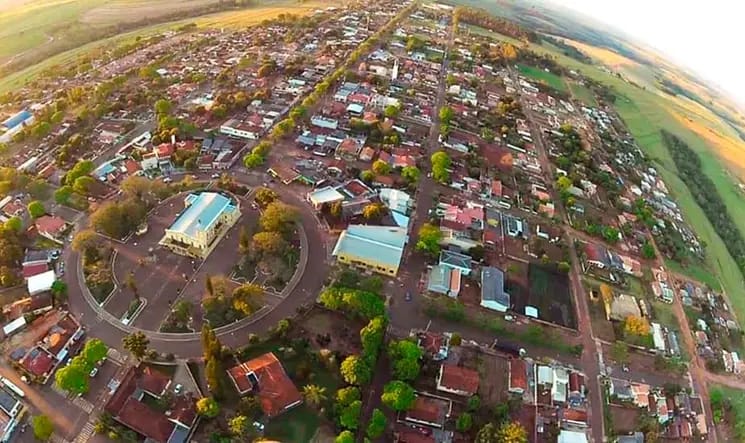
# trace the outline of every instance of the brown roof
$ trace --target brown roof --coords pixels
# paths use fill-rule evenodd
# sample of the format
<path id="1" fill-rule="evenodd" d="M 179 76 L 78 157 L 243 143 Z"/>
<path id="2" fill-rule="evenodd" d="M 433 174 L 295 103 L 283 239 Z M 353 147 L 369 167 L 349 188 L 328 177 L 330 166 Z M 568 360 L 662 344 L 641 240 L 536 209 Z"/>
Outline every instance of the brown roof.
<path id="1" fill-rule="evenodd" d="M 407 426 L 403 426 L 395 431 L 396 439 L 397 443 L 436 443 L 436 440 L 431 436 L 426 435 L 422 433 L 422 432 Z"/>
<path id="2" fill-rule="evenodd" d="M 569 384 L 570 392 L 580 392 L 584 384 L 584 377 L 580 374 L 576 372 L 572 372 L 569 376 Z"/>
<path id="3" fill-rule="evenodd" d="M 442 365 L 442 373 L 440 381 L 440 385 L 447 388 L 455 390 L 467 392 L 474 395 L 478 390 L 480 379 L 478 372 L 474 370 L 446 363 Z"/>
<path id="4" fill-rule="evenodd" d="M 572 408 L 563 410 L 563 419 L 583 423 L 587 423 L 588 415 L 586 411 L 577 409 L 570 409 Z"/>
<path id="5" fill-rule="evenodd" d="M 524 360 L 520 359 L 511 359 L 509 363 L 510 377 L 510 387 L 515 388 L 520 388 L 524 390 L 528 388 L 527 384 L 527 380 L 526 365 Z"/>
<path id="6" fill-rule="evenodd" d="M 258 394 L 264 413 L 271 417 L 278 415 L 287 408 L 301 401 L 302 397 L 292 381 L 285 372 L 281 363 L 273 353 L 267 353 L 231 368 L 227 371 L 240 394 L 244 394 L 254 389 L 258 390 Z"/>
<path id="7" fill-rule="evenodd" d="M 171 382 L 170 377 L 159 371 L 153 369 L 149 367 L 145 367 L 142 372 L 139 382 L 140 387 L 147 392 L 157 396 L 161 396 Z"/>
<path id="8" fill-rule="evenodd" d="M 27 371 L 36 376 L 44 376 L 51 370 L 54 365 L 54 358 L 49 353 L 38 347 L 34 347 L 23 359 L 22 364 Z"/>
<path id="9" fill-rule="evenodd" d="M 35 221 L 35 225 L 38 231 L 47 233 L 51 235 L 57 235 L 65 228 L 66 222 L 61 218 L 53 216 L 44 215 L 40 217 Z"/>
<path id="10" fill-rule="evenodd" d="M 144 436 L 161 443 L 167 442 L 176 425 L 167 418 L 164 414 L 160 413 L 149 406 L 133 397 L 128 397 L 125 402 L 119 413 L 115 418 L 122 423 Z"/>
<path id="11" fill-rule="evenodd" d="M 174 400 L 170 408 L 171 412 L 170 418 L 190 427 L 195 421 L 197 416 L 196 407 L 196 400 L 190 395 L 181 395 L 174 398 Z"/>
<path id="12" fill-rule="evenodd" d="M 437 355 L 445 342 L 444 336 L 441 334 L 427 331 L 429 332 L 424 333 L 421 339 L 420 345 L 424 350 L 428 354 L 433 355 Z"/>
<path id="13" fill-rule="evenodd" d="M 23 277 L 28 278 L 40 274 L 49 270 L 47 263 L 37 263 L 33 264 L 23 265 Z"/>
<path id="14" fill-rule="evenodd" d="M 444 399 L 440 400 L 427 396 L 417 395 L 413 407 L 406 413 L 406 418 L 413 420 L 441 425 L 444 423 L 447 413 Z"/>

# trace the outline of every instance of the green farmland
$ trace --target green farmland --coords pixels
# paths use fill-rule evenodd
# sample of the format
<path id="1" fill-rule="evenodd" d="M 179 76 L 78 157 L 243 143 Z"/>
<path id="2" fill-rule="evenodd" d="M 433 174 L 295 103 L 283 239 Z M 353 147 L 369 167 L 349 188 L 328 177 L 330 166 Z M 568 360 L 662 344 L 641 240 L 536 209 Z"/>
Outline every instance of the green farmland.
<path id="1" fill-rule="evenodd" d="M 523 75 L 546 85 L 556 90 L 563 92 L 567 92 L 567 87 L 562 78 L 550 72 L 535 67 L 523 65 L 518 65 L 518 71 Z"/>

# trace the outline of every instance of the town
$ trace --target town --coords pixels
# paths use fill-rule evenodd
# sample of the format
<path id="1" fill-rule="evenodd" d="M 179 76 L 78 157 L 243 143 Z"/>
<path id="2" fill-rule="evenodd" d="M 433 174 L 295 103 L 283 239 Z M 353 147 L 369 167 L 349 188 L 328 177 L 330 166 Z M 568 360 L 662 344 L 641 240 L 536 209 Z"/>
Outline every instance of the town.
<path id="1" fill-rule="evenodd" d="M 188 26 L 94 51 L 1 97 L 0 268 L 3 343 L 0 370 L 2 441 L 152 441 L 161 443 L 253 441 L 260 438 L 285 442 L 551 442 L 738 441 L 722 436 L 728 403 L 712 386 L 745 387 L 744 335 L 721 284 L 703 274 L 698 280 L 673 263 L 696 263 L 707 253 L 652 161 L 639 148 L 613 107 L 612 91 L 529 47 L 538 34 L 478 9 L 430 2 L 383 0 L 379 2 L 332 3 L 305 16 L 282 14 L 252 27 L 217 29 Z"/>

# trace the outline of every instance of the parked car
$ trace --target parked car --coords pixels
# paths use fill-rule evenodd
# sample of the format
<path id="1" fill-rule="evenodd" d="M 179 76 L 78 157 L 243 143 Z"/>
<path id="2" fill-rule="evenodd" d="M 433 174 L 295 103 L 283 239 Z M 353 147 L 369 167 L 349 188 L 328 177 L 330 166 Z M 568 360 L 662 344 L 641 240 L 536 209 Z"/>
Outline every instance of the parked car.
<path id="1" fill-rule="evenodd" d="M 99 370 L 100 369 L 96 366 L 90 371 L 89 376 L 92 378 L 96 376 Z"/>

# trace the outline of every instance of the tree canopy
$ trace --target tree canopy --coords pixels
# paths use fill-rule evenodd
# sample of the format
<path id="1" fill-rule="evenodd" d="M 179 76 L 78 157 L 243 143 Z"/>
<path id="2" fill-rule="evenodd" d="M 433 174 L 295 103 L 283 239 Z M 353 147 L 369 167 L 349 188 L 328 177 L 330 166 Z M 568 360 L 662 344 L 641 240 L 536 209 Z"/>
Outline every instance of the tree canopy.
<path id="1" fill-rule="evenodd" d="M 390 382 L 384 386 L 384 390 L 381 399 L 384 404 L 395 411 L 401 411 L 408 410 L 413 404 L 416 397 L 414 389 L 408 384 L 402 381 L 396 380 Z"/>

